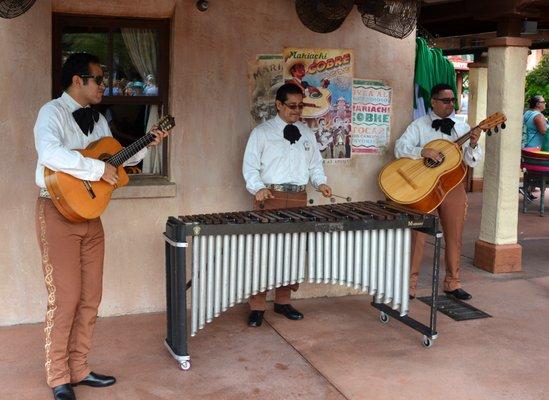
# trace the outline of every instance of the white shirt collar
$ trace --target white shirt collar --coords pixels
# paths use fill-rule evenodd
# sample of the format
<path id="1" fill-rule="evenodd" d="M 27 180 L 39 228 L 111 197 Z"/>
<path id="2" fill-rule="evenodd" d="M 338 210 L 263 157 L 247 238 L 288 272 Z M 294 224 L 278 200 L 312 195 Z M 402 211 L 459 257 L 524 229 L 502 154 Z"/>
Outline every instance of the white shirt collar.
<path id="1" fill-rule="evenodd" d="M 83 108 L 83 106 L 81 105 L 73 98 L 66 92 L 63 92 L 62 96 L 61 97 L 65 103 L 68 107 L 70 112 L 72 113 L 74 111 L 78 109 Z"/>
<path id="2" fill-rule="evenodd" d="M 431 109 L 429 110 L 429 114 L 430 116 L 432 121 L 436 120 L 437 119 L 443 119 L 443 118 L 439 116 Z M 452 112 L 452 113 L 448 118 L 452 119 L 455 123 L 456 122 L 455 113 L 455 111 Z"/>
<path id="3" fill-rule="evenodd" d="M 288 123 L 287 123 L 277 114 L 274 119 L 276 125 L 282 129 L 284 129 Z"/>

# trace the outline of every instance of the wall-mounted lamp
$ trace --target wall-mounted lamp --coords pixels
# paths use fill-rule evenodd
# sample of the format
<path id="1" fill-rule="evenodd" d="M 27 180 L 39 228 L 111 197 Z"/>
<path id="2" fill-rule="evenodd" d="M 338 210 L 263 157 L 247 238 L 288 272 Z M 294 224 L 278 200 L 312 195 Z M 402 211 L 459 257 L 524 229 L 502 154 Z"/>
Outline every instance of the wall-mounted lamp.
<path id="1" fill-rule="evenodd" d="M 198 0 L 196 4 L 197 9 L 202 12 L 206 11 L 207 10 L 209 5 L 207 0 Z"/>

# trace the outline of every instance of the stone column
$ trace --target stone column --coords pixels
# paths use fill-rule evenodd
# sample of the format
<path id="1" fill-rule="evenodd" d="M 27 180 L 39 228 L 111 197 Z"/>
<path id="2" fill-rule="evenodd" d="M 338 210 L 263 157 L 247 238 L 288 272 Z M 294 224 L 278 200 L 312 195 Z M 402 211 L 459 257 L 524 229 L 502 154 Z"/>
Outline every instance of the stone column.
<path id="1" fill-rule="evenodd" d="M 526 61 L 531 40 L 515 37 L 499 37 L 488 41 L 488 80 L 487 111 L 488 115 L 498 111 L 504 113 L 507 117 L 506 129 L 486 138 L 486 147 L 484 169 L 484 186 L 480 236 L 475 245 L 474 265 L 493 273 L 521 271 L 522 248 L 517 242 L 518 204 L 518 193 L 520 165 L 520 148 L 526 66 Z"/>
<path id="2" fill-rule="evenodd" d="M 487 96 L 487 62 L 483 61 L 468 64 L 469 70 L 469 92 L 468 115 L 468 122 L 471 127 L 478 125 L 479 122 L 486 118 Z M 484 161 L 483 159 L 473 170 L 472 191 L 475 192 L 482 191 L 483 185 Z M 485 135 L 482 135 L 479 141 L 480 146 L 485 150 Z"/>

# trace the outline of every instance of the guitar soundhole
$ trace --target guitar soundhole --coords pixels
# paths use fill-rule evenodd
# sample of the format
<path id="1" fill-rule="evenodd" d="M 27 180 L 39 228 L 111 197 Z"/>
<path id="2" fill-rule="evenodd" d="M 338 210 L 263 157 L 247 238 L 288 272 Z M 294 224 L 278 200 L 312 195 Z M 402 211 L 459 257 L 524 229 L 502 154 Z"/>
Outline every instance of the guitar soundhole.
<path id="1" fill-rule="evenodd" d="M 108 160 L 112 155 L 105 153 L 101 154 L 98 158 L 99 160 L 104 161 Z"/>
<path id="2" fill-rule="evenodd" d="M 309 94 L 309 97 L 313 99 L 321 98 L 322 97 L 322 93 L 318 92 L 314 92 Z"/>
<path id="3" fill-rule="evenodd" d="M 444 162 L 445 157 L 441 152 L 441 156 L 442 160 L 441 161 L 437 161 L 427 158 L 424 159 L 424 165 L 429 168 L 435 168 L 439 166 Z"/>

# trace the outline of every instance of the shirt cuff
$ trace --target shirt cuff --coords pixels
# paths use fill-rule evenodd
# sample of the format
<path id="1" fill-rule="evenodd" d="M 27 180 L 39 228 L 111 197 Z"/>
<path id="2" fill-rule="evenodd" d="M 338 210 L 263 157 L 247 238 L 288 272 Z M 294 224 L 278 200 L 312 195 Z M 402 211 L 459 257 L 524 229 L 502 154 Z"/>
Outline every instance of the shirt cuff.
<path id="1" fill-rule="evenodd" d="M 252 188 L 250 187 L 247 188 L 250 193 L 255 196 L 256 193 L 262 189 L 265 189 L 266 187 L 265 185 L 261 185 L 260 187 L 259 185 Z"/>
<path id="2" fill-rule="evenodd" d="M 318 189 L 319 186 L 323 184 L 326 184 L 327 180 L 327 178 L 325 177 L 314 181 L 311 181 L 311 183 L 314 189 Z"/>
<path id="3" fill-rule="evenodd" d="M 106 167 L 105 162 L 98 160 L 94 159 L 90 159 L 92 162 L 92 178 L 89 180 L 95 181 L 99 181 L 103 175 Z"/>
<path id="4" fill-rule="evenodd" d="M 475 160 L 479 160 L 482 156 L 482 151 L 478 143 L 477 142 L 477 146 L 474 148 L 468 146 L 470 156 Z"/>

